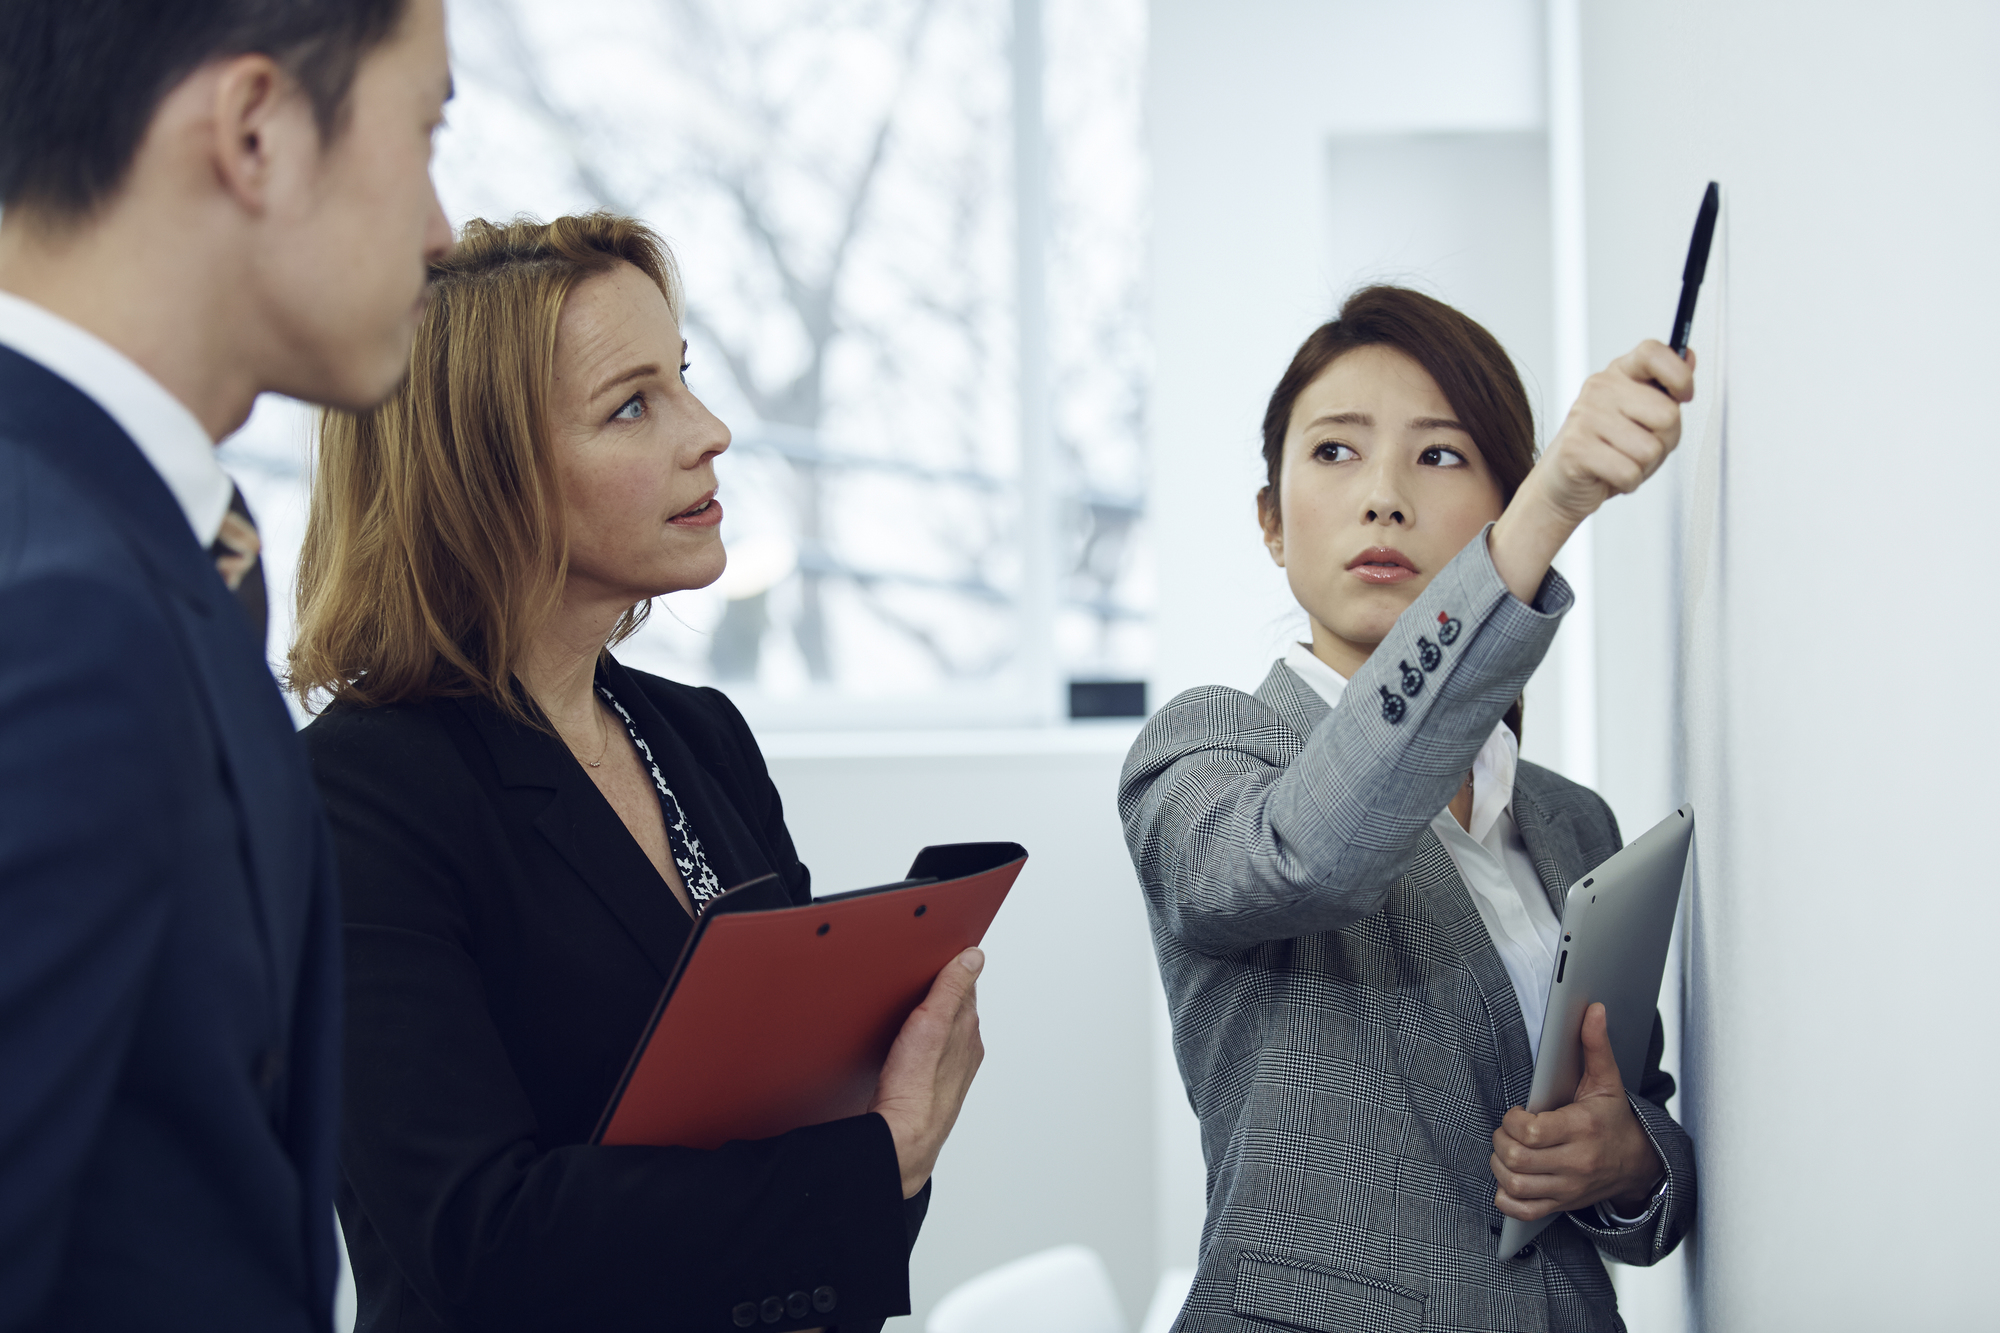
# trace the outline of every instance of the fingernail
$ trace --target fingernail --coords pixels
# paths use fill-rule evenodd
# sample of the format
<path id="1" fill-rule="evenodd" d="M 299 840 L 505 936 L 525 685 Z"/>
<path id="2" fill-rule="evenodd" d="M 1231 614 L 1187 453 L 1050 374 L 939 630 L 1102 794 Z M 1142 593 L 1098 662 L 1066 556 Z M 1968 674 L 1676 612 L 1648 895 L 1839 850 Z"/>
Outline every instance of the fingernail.
<path id="1" fill-rule="evenodd" d="M 959 961 L 970 972 L 976 976 L 982 971 L 985 960 L 983 952 L 980 948 L 973 947 L 966 950 L 959 956 Z"/>

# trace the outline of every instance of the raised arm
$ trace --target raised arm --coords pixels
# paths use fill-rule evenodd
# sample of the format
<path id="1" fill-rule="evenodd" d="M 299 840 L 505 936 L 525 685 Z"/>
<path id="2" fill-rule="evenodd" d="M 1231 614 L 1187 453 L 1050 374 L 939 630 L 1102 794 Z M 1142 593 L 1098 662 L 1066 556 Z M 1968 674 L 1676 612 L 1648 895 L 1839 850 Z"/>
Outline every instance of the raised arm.
<path id="1" fill-rule="evenodd" d="M 1261 701 L 1233 690 L 1206 688 L 1177 697 L 1152 719 L 1133 748 L 1121 779 L 1121 814 L 1140 879 L 1171 932 L 1187 946 L 1210 954 L 1341 927 L 1378 909 L 1407 864 L 1421 833 L 1457 790 L 1482 744 L 1539 663 L 1573 597 L 1559 574 L 1550 570 L 1532 607 L 1513 597 L 1493 565 L 1485 531 L 1431 580 L 1347 687 L 1340 704 L 1297 749 L 1289 728 Z"/>
<path id="2" fill-rule="evenodd" d="M 1680 405 L 1693 397 L 1695 354 L 1690 348 L 1684 360 L 1658 341 L 1647 340 L 1587 380 L 1558 433 L 1494 527 L 1490 545 L 1497 570 L 1515 596 L 1525 600 L 1539 584 L 1560 548 L 1583 521 L 1613 495 L 1631 493 L 1656 472 L 1680 440 Z"/>
<path id="3" fill-rule="evenodd" d="M 1121 781 L 1120 804 L 1130 850 L 1161 923 L 1187 947 L 1213 953 L 1340 927 L 1377 909 L 1407 864 L 1426 825 L 1459 789 L 1475 755 L 1539 663 L 1573 598 L 1550 561 L 1580 522 L 1612 495 L 1634 490 L 1657 470 L 1680 439 L 1679 405 L 1693 396 L 1693 364 L 1648 341 L 1590 379 L 1556 437 L 1499 517 L 1439 572 L 1401 615 L 1348 683 L 1339 706 L 1303 741 L 1263 702 L 1229 689 L 1204 689 L 1181 695 L 1154 717 L 1133 748 Z"/>

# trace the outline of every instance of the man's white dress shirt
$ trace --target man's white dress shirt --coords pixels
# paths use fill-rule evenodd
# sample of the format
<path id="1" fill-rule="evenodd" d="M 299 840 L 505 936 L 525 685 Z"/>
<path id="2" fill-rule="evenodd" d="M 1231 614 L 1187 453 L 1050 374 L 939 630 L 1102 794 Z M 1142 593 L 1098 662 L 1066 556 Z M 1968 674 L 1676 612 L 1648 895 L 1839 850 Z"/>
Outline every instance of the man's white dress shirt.
<path id="1" fill-rule="evenodd" d="M 122 353 L 85 330 L 20 297 L 0 291 L 0 344 L 33 360 L 89 396 L 128 434 L 173 494 L 204 550 L 214 544 L 228 510 L 235 487 L 215 458 L 215 443 L 193 413 L 161 384 Z"/>
<path id="2" fill-rule="evenodd" d="M 1430 824 L 1451 857 L 1484 922 L 1516 992 L 1532 1056 L 1537 1053 L 1561 927 L 1510 811 L 1518 759 L 1518 740 L 1504 722 L 1497 725 L 1473 761 L 1473 801 L 1470 829 L 1463 828 L 1447 807 Z M 1336 705 L 1347 681 L 1302 644 L 1293 644 L 1283 661 L 1331 706 Z"/>

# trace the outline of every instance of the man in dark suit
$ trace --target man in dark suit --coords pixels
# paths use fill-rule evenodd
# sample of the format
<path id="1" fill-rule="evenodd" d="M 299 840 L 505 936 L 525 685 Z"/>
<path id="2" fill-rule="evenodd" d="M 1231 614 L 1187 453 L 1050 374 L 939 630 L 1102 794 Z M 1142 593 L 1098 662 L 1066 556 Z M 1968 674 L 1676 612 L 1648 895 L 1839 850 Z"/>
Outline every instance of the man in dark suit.
<path id="1" fill-rule="evenodd" d="M 265 390 L 356 408 L 386 396 L 404 371 L 430 262 L 451 240 L 428 175 L 430 142 L 450 86 L 440 0 L 8 0 L 0 4 L 0 849 L 0 1329 L 326 1329 L 336 1274 L 331 1202 L 339 1025 L 336 906 L 329 843 L 288 715 L 265 662 L 254 530 L 212 452 Z"/>

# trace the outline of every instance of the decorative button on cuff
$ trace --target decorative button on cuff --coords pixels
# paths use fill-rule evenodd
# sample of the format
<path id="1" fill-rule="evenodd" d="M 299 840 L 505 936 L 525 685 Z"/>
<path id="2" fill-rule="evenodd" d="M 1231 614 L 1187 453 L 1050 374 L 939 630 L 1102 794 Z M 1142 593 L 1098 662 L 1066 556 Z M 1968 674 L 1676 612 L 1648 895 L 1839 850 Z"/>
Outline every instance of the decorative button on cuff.
<path id="1" fill-rule="evenodd" d="M 1435 672 L 1442 660 L 1442 650 L 1427 638 L 1420 636 L 1417 641 L 1419 659 L 1424 672 Z"/>
<path id="2" fill-rule="evenodd" d="M 1438 637 L 1442 644 L 1449 646 L 1455 642 L 1461 631 L 1460 622 L 1455 618 L 1450 617 L 1448 613 L 1440 612 L 1438 616 L 1439 628 Z"/>
<path id="3" fill-rule="evenodd" d="M 824 1285 L 815 1289 L 812 1295 L 812 1305 L 815 1312 L 824 1314 L 833 1310 L 837 1302 L 837 1293 L 833 1287 Z"/>
<path id="4" fill-rule="evenodd" d="M 1382 698 L 1382 715 L 1384 720 L 1393 725 L 1398 724 L 1404 719 L 1407 707 L 1403 699 L 1392 693 L 1384 686 L 1379 688 Z"/>
<path id="5" fill-rule="evenodd" d="M 785 1315 L 785 1302 L 778 1297 L 773 1296 L 765 1299 L 761 1305 L 761 1317 L 764 1323 L 776 1323 Z"/>
<path id="6" fill-rule="evenodd" d="M 786 1313 L 789 1318 L 795 1320 L 804 1318 L 810 1310 L 810 1300 L 806 1292 L 801 1290 L 790 1293 L 786 1299 Z"/>
<path id="7" fill-rule="evenodd" d="M 1422 689 L 1424 675 L 1405 660 L 1398 663 L 1401 676 L 1401 687 L 1405 695 L 1413 697 Z"/>
<path id="8" fill-rule="evenodd" d="M 758 1309 L 755 1302 L 745 1301 L 733 1307 L 732 1314 L 733 1321 L 738 1328 L 751 1328 L 756 1323 L 758 1316 Z"/>

